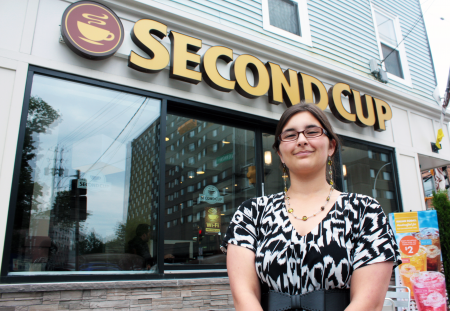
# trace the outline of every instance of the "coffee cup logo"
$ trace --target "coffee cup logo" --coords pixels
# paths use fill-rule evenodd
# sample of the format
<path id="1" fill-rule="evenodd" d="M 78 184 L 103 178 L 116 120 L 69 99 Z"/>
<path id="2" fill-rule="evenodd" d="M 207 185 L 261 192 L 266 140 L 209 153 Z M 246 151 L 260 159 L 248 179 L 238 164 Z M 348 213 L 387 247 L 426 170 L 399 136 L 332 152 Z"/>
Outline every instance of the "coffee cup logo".
<path id="1" fill-rule="evenodd" d="M 63 39 L 69 48 L 77 54 L 85 58 L 97 60 L 104 59 L 113 55 L 120 47 L 123 41 L 123 26 L 120 20 L 112 10 L 101 4 L 90 1 L 79 1 L 69 6 L 64 12 L 61 25 L 61 31 Z"/>

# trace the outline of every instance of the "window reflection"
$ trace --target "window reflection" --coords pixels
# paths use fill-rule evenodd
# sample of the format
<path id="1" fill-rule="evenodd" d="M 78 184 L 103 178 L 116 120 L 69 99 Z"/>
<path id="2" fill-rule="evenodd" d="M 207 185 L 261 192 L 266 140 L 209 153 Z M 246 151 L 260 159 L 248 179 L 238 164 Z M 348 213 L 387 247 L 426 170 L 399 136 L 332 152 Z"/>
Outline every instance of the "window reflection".
<path id="1" fill-rule="evenodd" d="M 341 151 L 342 165 L 346 166 L 347 174 L 344 174 L 344 183 L 343 187 L 345 192 L 350 192 L 368 195 L 375 198 L 381 205 L 385 213 L 389 213 L 398 211 L 395 184 L 393 178 L 393 157 L 392 152 L 379 148 L 374 147 L 361 143 L 346 139 L 341 137 L 342 146 Z"/>
<path id="2" fill-rule="evenodd" d="M 173 205 L 181 206 L 178 210 L 166 215 L 166 223 L 164 237 L 165 263 L 169 265 L 182 264 L 225 264 L 225 257 L 219 249 L 220 244 L 233 214 L 241 203 L 245 200 L 256 196 L 256 190 L 254 184 L 250 183 L 246 175 L 249 166 L 255 166 L 254 132 L 208 122 L 172 115 L 168 115 L 167 124 L 174 122 L 174 127 L 167 126 L 167 134 L 173 134 L 175 139 L 180 141 L 180 145 L 173 151 L 167 152 L 166 159 L 170 158 L 173 153 L 182 151 L 180 157 L 173 164 L 166 160 L 166 185 L 174 184 L 174 187 L 166 188 L 166 209 L 170 210 Z M 172 199 L 173 193 L 181 193 L 177 198 Z M 172 174 L 167 173 L 174 170 L 174 166 L 180 168 Z M 178 185 L 173 182 L 178 179 L 182 181 Z"/>
<path id="3" fill-rule="evenodd" d="M 50 271 L 88 271 L 94 273 L 98 271 L 155 270 L 156 244 L 156 213 L 151 217 L 158 205 L 159 129 L 160 102 L 154 99 L 44 76 L 34 75 L 30 99 L 23 148 L 14 223 L 10 262 L 10 272 L 14 273 Z"/>

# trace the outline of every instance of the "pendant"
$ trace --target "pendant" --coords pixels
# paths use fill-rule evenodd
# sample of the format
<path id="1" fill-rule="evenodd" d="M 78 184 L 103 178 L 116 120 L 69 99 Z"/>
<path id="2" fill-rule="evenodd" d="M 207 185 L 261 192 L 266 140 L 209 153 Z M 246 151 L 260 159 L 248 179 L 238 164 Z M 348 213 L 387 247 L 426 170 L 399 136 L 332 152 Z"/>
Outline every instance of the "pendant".
<path id="1" fill-rule="evenodd" d="M 291 207 L 289 210 L 288 208 L 288 213 L 293 213 L 293 209 Z"/>
<path id="2" fill-rule="evenodd" d="M 302 219 L 304 221 L 305 221 L 309 218 L 307 216 L 303 216 Z"/>

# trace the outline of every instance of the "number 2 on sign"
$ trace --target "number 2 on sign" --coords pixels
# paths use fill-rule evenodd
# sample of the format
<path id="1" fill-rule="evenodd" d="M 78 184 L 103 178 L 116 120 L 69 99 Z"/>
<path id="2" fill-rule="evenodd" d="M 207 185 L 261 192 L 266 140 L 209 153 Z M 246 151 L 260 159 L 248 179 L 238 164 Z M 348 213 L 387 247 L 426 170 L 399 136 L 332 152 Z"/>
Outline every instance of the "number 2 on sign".
<path id="1" fill-rule="evenodd" d="M 420 242 L 415 237 L 411 236 L 404 236 L 399 242 L 400 249 L 402 253 L 406 255 L 411 256 L 415 254 L 419 251 L 420 246 Z"/>

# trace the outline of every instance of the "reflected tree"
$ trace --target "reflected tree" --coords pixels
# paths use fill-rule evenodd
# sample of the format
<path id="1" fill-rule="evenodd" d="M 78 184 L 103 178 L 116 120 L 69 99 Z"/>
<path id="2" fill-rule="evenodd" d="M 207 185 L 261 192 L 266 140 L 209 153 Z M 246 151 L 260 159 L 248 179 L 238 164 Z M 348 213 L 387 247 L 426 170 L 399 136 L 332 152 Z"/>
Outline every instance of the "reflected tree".
<path id="1" fill-rule="evenodd" d="M 104 251 L 104 246 L 105 246 L 101 239 L 101 236 L 100 236 L 93 231 L 92 231 L 77 243 L 78 253 L 80 255 L 88 254 L 103 253 Z"/>
<path id="2" fill-rule="evenodd" d="M 38 197 L 42 195 L 43 186 L 39 182 L 35 181 L 35 167 L 38 148 L 38 134 L 46 133 L 54 122 L 60 117 L 60 114 L 41 98 L 32 96 L 30 99 L 29 104 L 27 123 L 25 131 L 24 141 L 21 162 L 21 167 L 19 179 L 18 195 L 16 204 L 15 223 L 14 229 L 19 230 L 29 228 L 31 211 L 32 205 L 39 205 Z"/>

